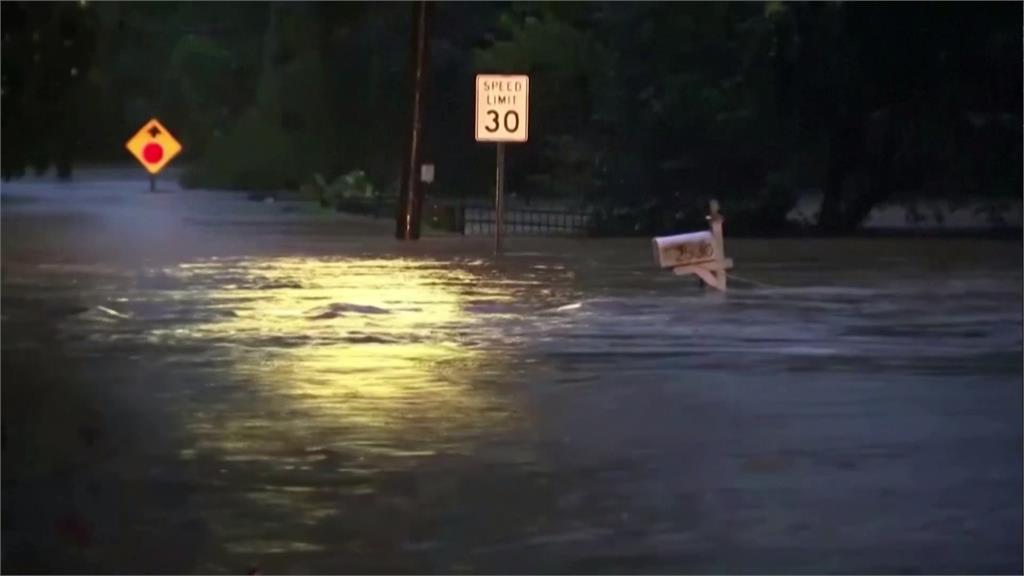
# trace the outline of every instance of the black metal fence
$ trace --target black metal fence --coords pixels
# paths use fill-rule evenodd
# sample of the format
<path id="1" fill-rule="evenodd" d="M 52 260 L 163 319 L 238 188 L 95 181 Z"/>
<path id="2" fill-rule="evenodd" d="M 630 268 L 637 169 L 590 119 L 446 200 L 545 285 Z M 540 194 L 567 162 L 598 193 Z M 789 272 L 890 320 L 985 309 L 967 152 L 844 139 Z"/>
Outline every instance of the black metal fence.
<path id="1" fill-rule="evenodd" d="M 533 236 L 571 236 L 588 234 L 591 222 L 591 214 L 582 211 L 514 207 L 506 208 L 504 216 L 504 231 L 506 235 Z M 428 203 L 424 211 L 424 225 L 469 236 L 484 235 L 494 235 L 494 206 L 478 205 Z M 393 217 L 397 209 L 396 198 L 379 198 L 371 201 L 359 200 L 339 200 L 335 206 L 337 211 L 372 216 L 376 218 Z"/>
<path id="2" fill-rule="evenodd" d="M 506 235 L 535 235 L 539 236 L 562 235 L 582 235 L 587 233 L 589 222 L 589 214 L 579 211 L 520 208 L 508 208 L 504 214 L 504 231 Z M 494 233 L 495 223 L 495 211 L 493 207 L 483 206 L 462 205 L 449 208 L 449 219 L 454 226 L 448 228 L 468 236 L 475 235 L 490 235 Z"/>

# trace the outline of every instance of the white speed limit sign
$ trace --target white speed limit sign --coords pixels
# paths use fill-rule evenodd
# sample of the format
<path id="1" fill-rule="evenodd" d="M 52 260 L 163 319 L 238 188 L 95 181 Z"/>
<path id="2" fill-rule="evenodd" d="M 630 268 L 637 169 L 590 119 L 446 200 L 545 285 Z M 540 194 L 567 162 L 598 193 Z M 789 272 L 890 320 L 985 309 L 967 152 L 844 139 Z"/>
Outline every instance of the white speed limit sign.
<path id="1" fill-rule="evenodd" d="M 499 75 L 481 74 L 476 76 L 476 108 L 475 136 L 477 141 L 486 142 L 526 142 L 528 138 L 529 86 L 529 77 L 525 75 Z"/>

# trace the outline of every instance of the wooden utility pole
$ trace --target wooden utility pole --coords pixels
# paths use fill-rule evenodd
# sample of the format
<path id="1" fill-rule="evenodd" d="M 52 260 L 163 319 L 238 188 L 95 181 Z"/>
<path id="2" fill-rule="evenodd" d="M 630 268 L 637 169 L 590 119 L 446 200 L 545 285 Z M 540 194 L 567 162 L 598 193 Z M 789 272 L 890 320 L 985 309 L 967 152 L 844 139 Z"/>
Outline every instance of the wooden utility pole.
<path id="1" fill-rule="evenodd" d="M 423 191 L 420 185 L 420 168 L 422 127 L 423 91 L 427 55 L 429 48 L 428 17 L 428 5 L 424 0 L 417 0 L 413 5 L 413 52 L 412 73 L 413 89 L 411 129 L 407 160 L 403 168 L 403 176 L 398 211 L 396 218 L 396 238 L 403 240 L 416 240 L 420 237 L 421 217 L 423 201 Z"/>

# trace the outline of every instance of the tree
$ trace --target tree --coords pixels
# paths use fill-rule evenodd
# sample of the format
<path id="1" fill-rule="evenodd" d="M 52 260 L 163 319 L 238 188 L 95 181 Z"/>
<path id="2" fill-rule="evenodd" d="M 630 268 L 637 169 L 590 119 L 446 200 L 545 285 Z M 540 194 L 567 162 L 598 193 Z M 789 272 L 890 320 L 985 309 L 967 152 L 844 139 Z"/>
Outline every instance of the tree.
<path id="1" fill-rule="evenodd" d="M 600 125 L 595 122 L 596 88 L 603 84 L 602 76 L 612 70 L 611 53 L 588 32 L 561 18 L 550 5 L 542 5 L 539 10 L 512 11 L 502 15 L 498 29 L 504 38 L 473 54 L 477 72 L 527 73 L 531 75 L 531 145 L 523 151 L 512 171 L 518 178 L 512 179 L 512 186 L 532 195 L 549 194 L 581 200 L 591 198 L 599 183 L 603 152 L 599 145 Z"/>
<path id="2" fill-rule="evenodd" d="M 742 4 L 630 5 L 605 5 L 596 17 L 599 34 L 616 50 L 616 72 L 602 90 L 606 96 L 599 116 L 606 120 L 609 164 L 605 198 L 613 205 L 632 205 L 635 232 L 646 232 L 694 224 L 702 217 L 706 198 L 713 196 L 730 200 L 733 227 L 743 220 L 737 206 L 751 214 L 761 214 L 770 207 L 775 223 L 792 205 L 783 177 L 788 169 L 785 144 L 790 140 L 774 103 L 774 76 L 771 72 L 773 23 L 762 6 Z M 770 181 L 774 198 L 767 198 Z"/>
<path id="3" fill-rule="evenodd" d="M 844 233 L 855 230 L 878 204 L 894 198 L 941 197 L 951 192 L 962 197 L 990 195 L 996 189 L 1020 189 L 1020 164 L 1020 68 L 1020 32 L 1010 23 L 1020 21 L 1021 5 L 935 4 L 891 5 L 853 4 L 794 4 L 791 13 L 790 59 L 784 72 L 793 84 L 787 91 L 805 143 L 821 143 L 827 151 L 819 226 L 826 231 Z M 1002 119 L 1006 121 L 980 122 L 992 128 L 988 135 L 980 134 L 971 118 Z M 993 168 L 987 157 L 998 149 L 1000 168 Z M 971 144 L 981 139 L 987 142 L 982 147 Z"/>
<path id="4" fill-rule="evenodd" d="M 30 166 L 38 172 L 44 171 L 51 163 L 56 164 L 59 177 L 69 179 L 81 134 L 79 122 L 84 78 L 88 76 L 92 60 L 95 26 L 94 12 L 89 5 L 66 3 L 5 2 L 0 7 L 4 21 L 3 38 L 3 76 L 2 81 L 3 139 L 2 172 L 5 179 L 23 174 L 26 167 Z"/>
<path id="5" fill-rule="evenodd" d="M 324 6 L 313 4 L 267 5 L 267 16 L 261 44 L 258 80 L 248 101 L 239 104 L 243 112 L 236 118 L 228 118 L 224 131 L 210 139 L 209 150 L 185 176 L 185 185 L 265 190 L 294 189 L 317 173 L 333 173 L 337 168 L 337 110 L 331 106 L 328 79 L 333 76 L 323 58 L 334 29 L 324 25 Z M 183 77 L 193 79 L 203 77 L 193 71 Z M 222 69 L 231 63 L 222 58 Z M 208 54 L 204 61 L 209 67 L 210 59 Z M 202 104 L 200 110 L 209 108 L 209 104 Z"/>

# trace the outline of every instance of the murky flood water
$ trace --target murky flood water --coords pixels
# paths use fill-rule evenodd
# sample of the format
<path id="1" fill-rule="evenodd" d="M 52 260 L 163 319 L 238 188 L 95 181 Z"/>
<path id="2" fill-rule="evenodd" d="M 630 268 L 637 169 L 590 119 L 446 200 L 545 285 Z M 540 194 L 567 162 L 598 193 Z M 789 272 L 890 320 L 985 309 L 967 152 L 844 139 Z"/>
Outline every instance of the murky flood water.
<path id="1" fill-rule="evenodd" d="M 389 225 L 307 218 L 220 195 L 190 193 L 143 195 L 103 182 L 79 184 L 74 199 L 40 185 L 4 185 L 3 291 L 4 565 L 13 569 L 242 573 L 255 565 L 266 572 L 1021 572 L 1022 276 L 1020 243 L 954 240 L 727 240 L 740 280 L 725 297 L 654 269 L 647 240 L 515 239 L 496 261 L 485 240 L 439 237 L 404 246 L 389 239 Z"/>

